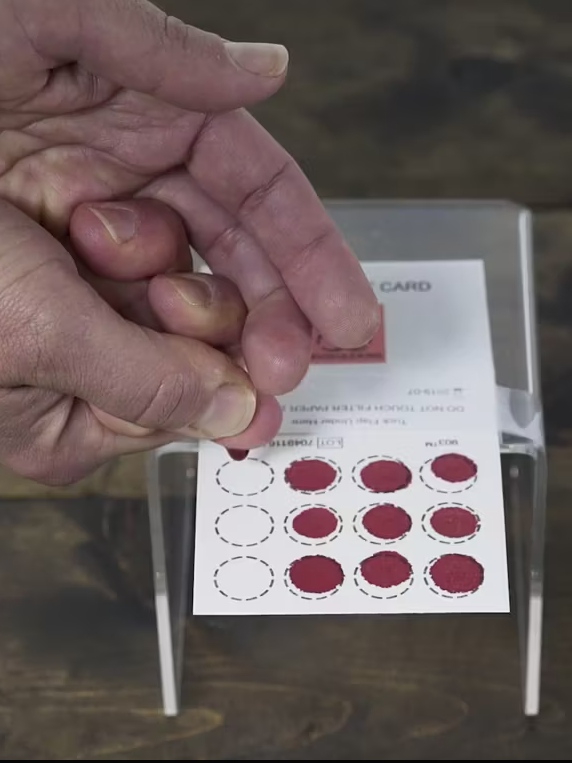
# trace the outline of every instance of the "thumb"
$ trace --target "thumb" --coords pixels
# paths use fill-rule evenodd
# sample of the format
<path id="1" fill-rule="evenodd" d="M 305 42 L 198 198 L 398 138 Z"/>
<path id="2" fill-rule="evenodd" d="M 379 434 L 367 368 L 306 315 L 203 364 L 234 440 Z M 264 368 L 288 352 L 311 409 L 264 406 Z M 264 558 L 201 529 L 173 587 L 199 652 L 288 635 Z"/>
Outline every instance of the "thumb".
<path id="1" fill-rule="evenodd" d="M 225 41 L 216 35 L 202 31 L 166 14 L 145 0 L 33 0 L 23 4 L 18 13 L 18 23 L 23 26 L 34 51 L 53 67 L 74 60 L 88 71 L 124 87 L 147 93 L 179 107 L 199 111 L 228 110 L 247 105 L 271 96 L 283 83 L 289 55 L 282 45 Z"/>
<path id="2" fill-rule="evenodd" d="M 226 356 L 196 340 L 153 332 L 125 320 L 111 309 L 87 283 L 80 278 L 69 254 L 51 235 L 9 204 L 0 201 L 0 326 L 0 387 L 31 386 L 82 399 L 110 415 L 152 430 L 162 430 L 211 439 L 234 436 L 244 431 L 253 419 L 256 408 L 256 395 L 247 375 Z"/>

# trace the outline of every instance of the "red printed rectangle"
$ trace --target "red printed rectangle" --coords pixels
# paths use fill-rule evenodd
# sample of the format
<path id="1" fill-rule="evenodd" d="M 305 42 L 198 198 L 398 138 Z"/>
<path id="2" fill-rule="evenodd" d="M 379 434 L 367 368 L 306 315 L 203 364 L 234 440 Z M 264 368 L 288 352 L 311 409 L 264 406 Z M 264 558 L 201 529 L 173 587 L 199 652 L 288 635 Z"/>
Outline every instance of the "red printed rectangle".
<path id="1" fill-rule="evenodd" d="M 383 304 L 379 304 L 380 324 L 378 330 L 370 342 L 363 347 L 351 350 L 336 348 L 327 345 L 320 335 L 315 335 L 312 356 L 312 364 L 373 364 L 386 362 L 386 348 Z"/>

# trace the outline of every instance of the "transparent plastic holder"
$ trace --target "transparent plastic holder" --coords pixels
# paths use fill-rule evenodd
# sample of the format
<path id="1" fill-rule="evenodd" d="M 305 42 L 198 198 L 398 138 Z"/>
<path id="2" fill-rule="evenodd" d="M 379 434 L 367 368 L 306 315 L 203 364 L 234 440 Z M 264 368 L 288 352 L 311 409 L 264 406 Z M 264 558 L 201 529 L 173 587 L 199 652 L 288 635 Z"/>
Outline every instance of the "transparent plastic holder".
<path id="1" fill-rule="evenodd" d="M 344 201 L 327 203 L 328 210 L 361 260 L 437 260 L 478 259 L 484 261 L 498 395 L 499 436 L 503 474 L 512 607 L 517 617 L 522 678 L 523 714 L 533 717 L 539 713 L 542 642 L 544 553 L 544 534 L 547 486 L 547 470 L 537 354 L 536 320 L 530 212 L 509 203 L 406 203 Z M 147 467 L 148 494 L 163 705 L 166 716 L 179 713 L 184 660 L 184 642 L 192 578 L 194 546 L 194 519 L 197 465 L 197 442 L 170 444 L 150 454 Z"/>

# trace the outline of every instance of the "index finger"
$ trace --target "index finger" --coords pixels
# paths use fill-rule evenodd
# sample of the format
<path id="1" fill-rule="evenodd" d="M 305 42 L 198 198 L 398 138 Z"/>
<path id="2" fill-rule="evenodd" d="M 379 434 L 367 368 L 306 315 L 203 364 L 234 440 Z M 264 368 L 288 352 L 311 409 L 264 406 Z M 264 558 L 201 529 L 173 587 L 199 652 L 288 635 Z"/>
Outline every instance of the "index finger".
<path id="1" fill-rule="evenodd" d="M 292 158 L 248 112 L 241 110 L 216 116 L 208 122 L 196 141 L 188 167 L 191 174 L 209 196 L 228 211 L 259 243 L 278 270 L 300 308 L 330 344 L 342 348 L 358 347 L 367 343 L 375 333 L 380 318 L 377 301 L 359 263 L 328 215 L 309 182 Z"/>

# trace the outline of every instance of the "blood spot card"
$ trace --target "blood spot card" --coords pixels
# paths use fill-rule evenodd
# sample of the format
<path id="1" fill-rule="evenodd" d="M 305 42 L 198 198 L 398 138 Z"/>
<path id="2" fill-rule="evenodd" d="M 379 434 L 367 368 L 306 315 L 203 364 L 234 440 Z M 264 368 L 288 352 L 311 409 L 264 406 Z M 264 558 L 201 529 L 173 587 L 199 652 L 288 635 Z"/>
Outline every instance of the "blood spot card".
<path id="1" fill-rule="evenodd" d="M 481 262 L 431 263 L 373 263 L 364 269 L 378 296 L 381 320 L 378 333 L 366 347 L 354 351 L 337 350 L 316 336 L 312 366 L 298 390 L 282 398 L 284 425 L 275 441 L 237 461 L 216 443 L 200 443 L 196 517 L 193 612 L 199 615 L 287 615 L 391 613 L 508 612 L 509 599 L 496 389 L 483 267 Z"/>
<path id="2" fill-rule="evenodd" d="M 270 446 L 253 451 L 237 469 L 223 448 L 211 443 L 202 446 L 195 557 L 194 614 L 318 614 L 466 612 L 506 612 L 509 606 L 501 477 L 497 438 L 493 435 L 439 433 L 436 439 L 410 432 L 343 436 L 335 448 L 328 448 L 315 436 L 277 438 Z"/>

